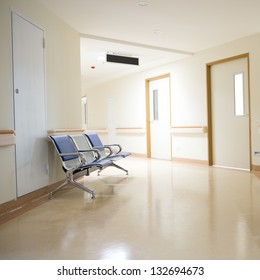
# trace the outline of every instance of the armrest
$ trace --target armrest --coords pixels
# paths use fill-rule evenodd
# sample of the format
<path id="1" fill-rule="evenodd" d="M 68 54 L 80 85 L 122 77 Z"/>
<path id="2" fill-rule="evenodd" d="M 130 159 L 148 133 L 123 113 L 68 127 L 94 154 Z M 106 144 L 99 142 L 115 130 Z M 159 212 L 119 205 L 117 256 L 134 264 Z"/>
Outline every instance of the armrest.
<path id="1" fill-rule="evenodd" d="M 95 161 L 99 160 L 101 157 L 100 153 L 98 149 L 90 149 L 88 150 L 80 150 L 77 152 L 81 153 L 90 152 L 95 154 L 95 159 L 96 157 Z"/>
<path id="2" fill-rule="evenodd" d="M 66 173 L 71 174 L 75 173 L 73 172 L 75 171 L 83 165 L 86 161 L 82 153 L 78 152 L 74 152 L 76 153 L 59 153 L 59 155 L 60 157 L 65 156 L 74 156 L 76 155 L 79 159 L 79 163 L 74 167 L 70 169 L 65 168 L 68 170 L 66 172 Z M 63 160 L 62 162 L 63 166 L 65 167 L 64 162 L 63 164 Z"/>
<path id="3" fill-rule="evenodd" d="M 78 152 L 74 152 L 76 153 L 59 153 L 59 155 L 60 157 L 65 156 L 77 156 L 83 164 L 84 162 L 85 164 L 85 160 L 82 154 Z"/>
<path id="4" fill-rule="evenodd" d="M 92 162 L 98 161 L 99 160 L 101 156 L 98 149 L 91 149 L 89 150 L 79 150 L 78 152 L 74 153 L 61 153 L 58 155 L 63 156 L 70 156 L 77 155 L 79 159 L 79 163 L 72 168 L 71 169 L 67 169 L 67 171 L 66 171 L 68 174 L 72 174 L 83 165 L 86 163 L 86 159 L 84 157 L 83 153 L 91 152 L 96 154 L 95 158 Z"/>
<path id="5" fill-rule="evenodd" d="M 77 152 L 74 153 L 59 153 L 59 156 L 75 156 L 73 155 L 77 156 L 80 154 Z"/>
<path id="6" fill-rule="evenodd" d="M 121 145 L 117 144 L 108 144 L 110 145 L 105 145 L 105 147 L 117 147 L 118 151 L 114 152 L 117 154 L 121 152 L 122 150 L 122 149 Z M 112 148 L 111 149 L 112 151 Z"/>
<path id="7" fill-rule="evenodd" d="M 112 149 L 109 145 L 104 145 L 106 146 L 95 146 L 96 149 L 103 149 L 101 150 L 106 149 L 108 150 L 108 153 L 106 157 L 108 157 L 112 155 L 113 154 L 113 150 Z"/>

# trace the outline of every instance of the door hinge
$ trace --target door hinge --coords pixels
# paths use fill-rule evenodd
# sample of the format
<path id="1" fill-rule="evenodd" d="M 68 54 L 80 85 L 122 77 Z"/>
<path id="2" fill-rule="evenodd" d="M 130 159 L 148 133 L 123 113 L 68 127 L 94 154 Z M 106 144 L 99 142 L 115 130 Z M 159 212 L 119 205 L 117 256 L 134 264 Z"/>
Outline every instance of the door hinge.
<path id="1" fill-rule="evenodd" d="M 45 50 L 45 38 L 43 38 L 43 47 Z"/>

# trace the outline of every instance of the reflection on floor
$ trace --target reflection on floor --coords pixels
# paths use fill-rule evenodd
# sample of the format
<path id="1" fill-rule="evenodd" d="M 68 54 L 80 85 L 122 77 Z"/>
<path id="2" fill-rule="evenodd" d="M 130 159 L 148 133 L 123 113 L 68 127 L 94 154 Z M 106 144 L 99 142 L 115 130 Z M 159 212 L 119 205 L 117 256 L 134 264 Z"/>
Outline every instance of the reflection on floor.
<path id="1" fill-rule="evenodd" d="M 177 164 L 169 161 L 153 160 L 130 157 L 119 162 L 130 171 L 128 176 L 116 169 L 110 168 L 104 171 L 98 176 L 94 173 L 89 177 L 81 178 L 96 192 L 96 199 L 92 200 L 89 195 L 78 189 L 71 189 L 56 194 L 54 199 L 48 201 L 0 226 L 0 259 L 83 259 L 87 260 L 106 259 L 131 259 L 135 260 L 144 259 L 260 259 L 260 180 L 254 174 L 247 172 L 208 167 Z"/>

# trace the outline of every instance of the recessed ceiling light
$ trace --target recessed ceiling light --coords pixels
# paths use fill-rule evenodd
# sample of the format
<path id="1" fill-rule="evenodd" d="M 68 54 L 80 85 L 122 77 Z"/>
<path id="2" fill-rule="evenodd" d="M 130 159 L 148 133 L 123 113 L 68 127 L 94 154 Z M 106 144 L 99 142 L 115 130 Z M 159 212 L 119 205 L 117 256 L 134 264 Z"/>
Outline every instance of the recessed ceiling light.
<path id="1" fill-rule="evenodd" d="M 149 5 L 147 1 L 140 1 L 136 4 L 141 7 L 145 7 Z"/>

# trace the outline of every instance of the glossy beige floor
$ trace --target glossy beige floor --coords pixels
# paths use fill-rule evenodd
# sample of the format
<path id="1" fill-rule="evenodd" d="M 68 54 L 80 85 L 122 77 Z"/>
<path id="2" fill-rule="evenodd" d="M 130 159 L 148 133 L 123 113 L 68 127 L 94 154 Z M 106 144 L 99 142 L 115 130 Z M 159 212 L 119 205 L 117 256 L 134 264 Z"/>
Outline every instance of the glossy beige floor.
<path id="1" fill-rule="evenodd" d="M 74 189 L 56 194 L 55 198 L 5 223 L 0 226 L 0 259 L 7 259 L 186 259 L 260 259 L 260 180 L 253 173 L 200 166 L 179 165 L 168 161 L 150 160 L 131 157 L 120 161 L 121 165 L 129 169 L 129 176 L 125 176 L 121 171 L 111 168 L 104 171 L 99 178 L 94 174 L 84 180 L 90 184 L 97 195 L 96 200 L 91 200 L 89 196 L 80 190 Z"/>

